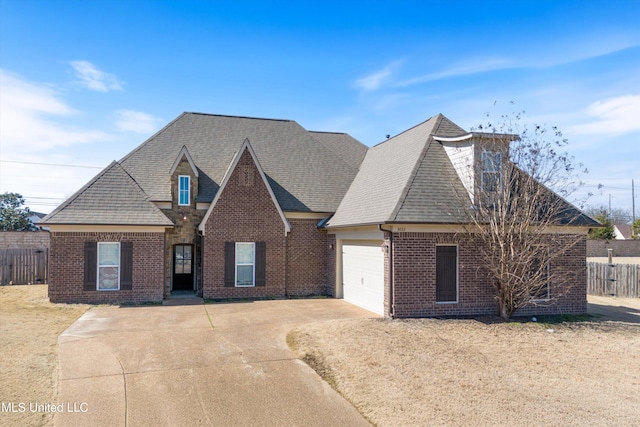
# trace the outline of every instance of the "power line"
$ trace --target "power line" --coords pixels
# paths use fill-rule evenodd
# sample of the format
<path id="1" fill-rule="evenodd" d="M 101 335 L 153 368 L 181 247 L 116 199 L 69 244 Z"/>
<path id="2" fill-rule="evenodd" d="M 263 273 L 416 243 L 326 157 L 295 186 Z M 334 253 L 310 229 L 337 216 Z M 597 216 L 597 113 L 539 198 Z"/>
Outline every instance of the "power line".
<path id="1" fill-rule="evenodd" d="M 68 164 L 56 164 L 48 163 L 32 162 L 14 161 L 4 160 L 0 160 L 0 162 L 9 163 L 19 164 L 34 165 L 55 166 L 62 167 L 88 168 L 91 169 L 103 169 L 103 167 L 99 166 L 74 165 Z"/>
<path id="2" fill-rule="evenodd" d="M 55 200 L 62 201 L 66 199 L 62 197 L 39 197 L 23 196 L 24 199 L 28 199 L 30 200 L 34 199 L 38 199 L 37 202 L 39 203 L 43 203 L 47 201 L 48 200 Z"/>

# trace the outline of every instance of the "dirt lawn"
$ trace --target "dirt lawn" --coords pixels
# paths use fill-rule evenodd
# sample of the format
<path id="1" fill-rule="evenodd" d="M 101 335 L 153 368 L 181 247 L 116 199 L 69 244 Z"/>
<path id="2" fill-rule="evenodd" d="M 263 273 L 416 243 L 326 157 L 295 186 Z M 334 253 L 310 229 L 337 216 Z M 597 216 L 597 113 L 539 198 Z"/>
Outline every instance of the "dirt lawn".
<path id="1" fill-rule="evenodd" d="M 33 285 L 29 286 L 0 286 L 0 401 L 3 405 L 3 409 L 0 413 L 0 425 L 32 426 L 49 425 L 53 414 L 34 412 L 29 411 L 29 403 L 39 404 L 56 403 L 57 375 L 57 341 L 60 334 L 90 307 L 85 305 L 51 304 L 47 299 L 47 285 Z M 26 405 L 24 412 L 10 412 L 9 406 L 13 403 L 16 411 L 20 411 L 19 403 Z"/>
<path id="2" fill-rule="evenodd" d="M 595 317 L 593 321 L 562 323 L 508 323 L 472 320 L 404 320 L 363 319 L 314 324 L 292 331 L 288 338 L 290 344 L 306 362 L 315 369 L 374 424 L 381 426 L 487 426 L 499 425 L 520 426 L 621 426 L 640 425 L 640 323 L 607 321 L 605 317 Z"/>

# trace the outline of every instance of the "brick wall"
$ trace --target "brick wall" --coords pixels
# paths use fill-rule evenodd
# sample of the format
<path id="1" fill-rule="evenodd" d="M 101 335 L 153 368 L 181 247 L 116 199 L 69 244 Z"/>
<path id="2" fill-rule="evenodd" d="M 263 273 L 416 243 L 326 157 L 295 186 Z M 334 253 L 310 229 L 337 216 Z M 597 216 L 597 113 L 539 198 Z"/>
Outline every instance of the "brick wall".
<path id="1" fill-rule="evenodd" d="M 470 242 L 462 236 L 445 233 L 393 233 L 393 304 L 395 317 L 412 317 L 497 314 L 497 308 L 492 287 L 487 272 L 483 267 L 480 257 L 476 255 L 481 249 L 479 242 Z M 436 304 L 436 244 L 458 244 L 458 266 L 459 282 L 458 303 Z"/>
<path id="2" fill-rule="evenodd" d="M 50 235 L 48 231 L 4 231 L 0 233 L 0 249 L 44 249 L 49 248 L 50 242 Z"/>
<path id="3" fill-rule="evenodd" d="M 336 238 L 335 234 L 327 234 L 327 244 L 326 248 L 327 264 L 327 286 L 326 291 L 328 296 L 335 297 L 336 277 Z"/>
<path id="4" fill-rule="evenodd" d="M 608 241 L 604 240 L 587 240 L 587 257 L 607 257 L 608 253 L 607 249 L 609 248 L 613 249 L 613 257 L 640 257 L 640 240 L 612 240 Z"/>
<path id="5" fill-rule="evenodd" d="M 49 297 L 51 302 L 80 303 L 137 303 L 163 300 L 164 238 L 164 233 L 125 233 L 69 232 L 51 232 L 49 284 Z M 103 242 L 119 242 L 128 241 L 133 243 L 133 279 L 132 290 L 122 291 L 84 291 L 84 245 L 86 241 Z"/>
<path id="6" fill-rule="evenodd" d="M 567 247 L 574 243 L 562 256 L 551 261 L 550 265 L 552 281 L 550 291 L 552 300 L 547 303 L 539 303 L 530 305 L 516 312 L 515 315 L 521 315 L 525 316 L 547 314 L 585 314 L 587 310 L 587 278 L 586 255 L 586 236 L 568 235 L 554 236 L 560 247 Z M 563 283 L 552 283 L 555 276 L 557 281 Z"/>
<path id="7" fill-rule="evenodd" d="M 328 276 L 330 272 L 328 268 L 329 238 L 325 230 L 317 230 L 318 219 L 290 219 L 291 231 L 288 235 L 287 240 L 287 296 L 326 295 L 330 290 Z"/>
<path id="8" fill-rule="evenodd" d="M 285 297 L 286 246 L 285 227 L 248 150 L 245 150 L 230 177 L 210 215 L 206 224 L 203 248 L 203 297 L 211 299 Z M 258 287 L 224 287 L 224 242 L 257 242 L 266 241 L 266 285 Z"/>
<path id="9" fill-rule="evenodd" d="M 393 245 L 394 315 L 399 318 L 412 317 L 497 315 L 498 307 L 493 286 L 487 270 L 484 266 L 480 254 L 483 249 L 482 242 L 470 240 L 468 236 L 444 233 L 393 233 Z M 585 260 L 586 246 L 584 237 L 566 236 L 559 239 L 579 239 L 578 243 L 563 256 L 553 261 L 550 268 L 576 272 L 564 283 L 551 283 L 551 302 L 528 306 L 516 313 L 516 315 L 574 313 L 586 313 L 586 271 Z M 458 244 L 458 269 L 459 278 L 458 303 L 446 303 L 436 304 L 435 273 L 437 244 Z"/>

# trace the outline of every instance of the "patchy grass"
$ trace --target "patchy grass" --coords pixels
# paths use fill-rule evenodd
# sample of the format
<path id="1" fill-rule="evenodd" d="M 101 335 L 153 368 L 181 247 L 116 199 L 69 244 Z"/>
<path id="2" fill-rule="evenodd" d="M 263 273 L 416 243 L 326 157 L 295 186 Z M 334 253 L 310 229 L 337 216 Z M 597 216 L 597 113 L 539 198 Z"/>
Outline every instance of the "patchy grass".
<path id="1" fill-rule="evenodd" d="M 579 317 L 560 318 L 555 316 L 540 322 L 482 322 L 474 320 L 396 320 L 370 319 L 333 321 L 308 325 L 292 331 L 288 338 L 291 348 L 346 398 L 356 406 L 367 419 L 380 426 L 414 425 L 465 426 L 505 425 L 516 426 L 560 425 L 567 426 L 619 426 L 640 425 L 640 325 L 580 321 Z"/>
<path id="2" fill-rule="evenodd" d="M 29 403 L 56 403 L 57 381 L 57 339 L 60 334 L 90 307 L 86 305 L 52 304 L 48 301 L 46 285 L 33 285 L 29 286 L 0 286 L 0 334 L 1 338 L 0 353 L 0 401 L 6 405 L 13 403 L 26 405 L 26 411 L 21 413 L 0 412 L 0 425 L 38 426 L 51 424 L 52 414 L 34 413 L 29 412 Z"/>

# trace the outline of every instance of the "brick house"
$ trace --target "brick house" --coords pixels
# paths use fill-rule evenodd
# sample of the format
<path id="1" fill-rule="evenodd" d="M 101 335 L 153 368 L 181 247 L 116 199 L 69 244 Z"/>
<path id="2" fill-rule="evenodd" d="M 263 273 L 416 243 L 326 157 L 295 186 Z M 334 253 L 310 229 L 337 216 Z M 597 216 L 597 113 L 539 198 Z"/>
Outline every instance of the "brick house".
<path id="1" fill-rule="evenodd" d="M 440 114 L 370 149 L 346 134 L 307 131 L 294 121 L 184 113 L 118 162 L 114 162 L 40 222 L 51 229 L 51 251 L 49 295 L 52 302 L 125 303 L 163 300 L 178 292 L 191 292 L 209 299 L 278 298 L 329 295 L 346 300 L 377 313 L 396 317 L 495 314 L 497 309 L 493 289 L 476 253 L 482 249 L 476 241 L 457 232 L 464 219 L 452 191 L 468 192 L 478 163 L 470 160 L 482 153 L 482 138 L 459 127 Z M 585 237 L 589 227 L 597 224 L 583 215 L 580 222 L 564 227 L 559 234 L 580 235 L 581 242 L 551 267 L 575 269 L 572 292 L 529 311 L 577 313 L 586 312 Z"/>

